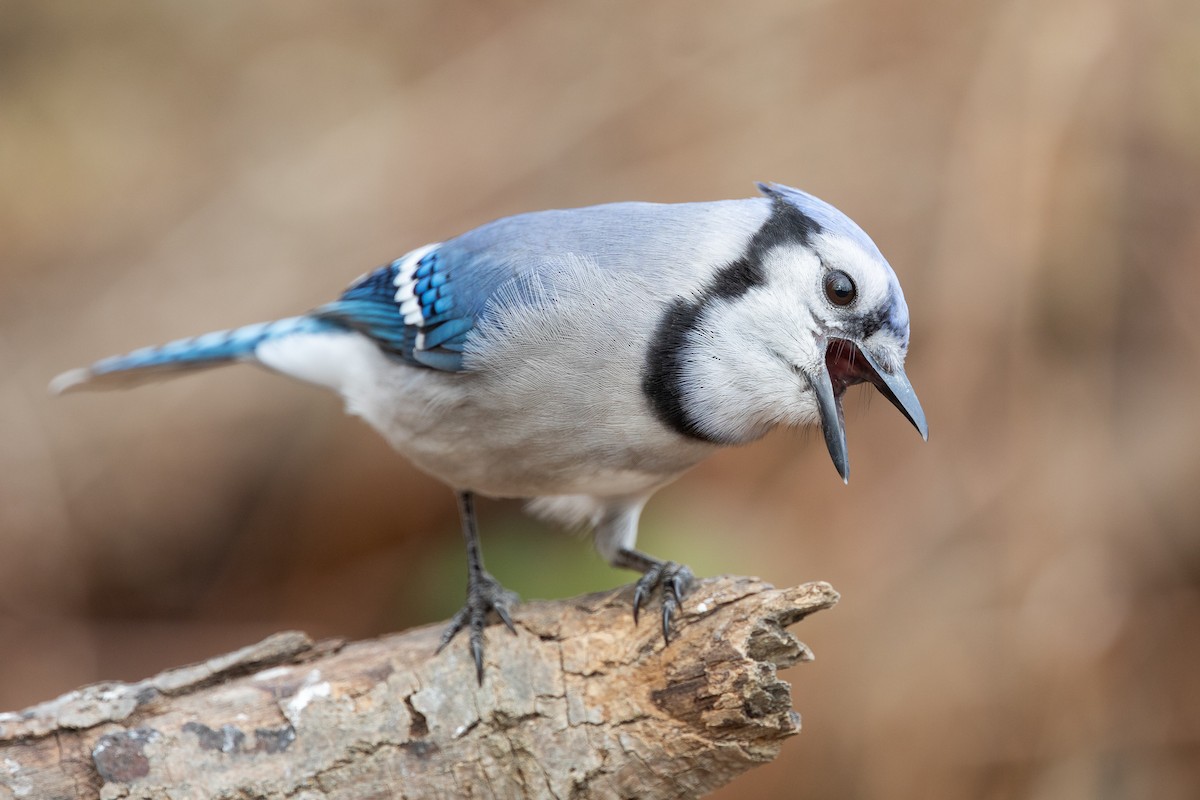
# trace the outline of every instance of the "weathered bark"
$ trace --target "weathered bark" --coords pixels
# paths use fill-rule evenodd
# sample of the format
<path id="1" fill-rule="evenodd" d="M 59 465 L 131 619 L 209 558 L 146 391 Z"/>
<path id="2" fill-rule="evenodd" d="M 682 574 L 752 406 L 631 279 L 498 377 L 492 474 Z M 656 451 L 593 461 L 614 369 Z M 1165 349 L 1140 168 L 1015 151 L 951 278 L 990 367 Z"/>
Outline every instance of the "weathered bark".
<path id="1" fill-rule="evenodd" d="M 777 668 L 812 659 L 811 651 L 783 629 L 808 614 L 835 604 L 838 595 L 824 582 L 778 590 L 753 579 L 725 577 L 702 581 L 688 597 L 672 643 L 664 648 L 655 618 L 633 627 L 629 588 L 562 601 L 526 603 L 516 610 L 517 637 L 497 625 L 486 631 L 487 660 L 484 686 L 478 687 L 465 641 L 456 641 L 440 655 L 433 655 L 441 627 L 434 625 L 361 643 L 313 642 L 301 633 L 280 633 L 243 650 L 133 684 L 90 686 L 17 714 L 0 714 L 0 798 L 184 798 L 589 797 L 695 797 L 776 756 L 783 740 L 799 731 L 799 716 L 790 708 L 790 687 L 776 677 Z"/>

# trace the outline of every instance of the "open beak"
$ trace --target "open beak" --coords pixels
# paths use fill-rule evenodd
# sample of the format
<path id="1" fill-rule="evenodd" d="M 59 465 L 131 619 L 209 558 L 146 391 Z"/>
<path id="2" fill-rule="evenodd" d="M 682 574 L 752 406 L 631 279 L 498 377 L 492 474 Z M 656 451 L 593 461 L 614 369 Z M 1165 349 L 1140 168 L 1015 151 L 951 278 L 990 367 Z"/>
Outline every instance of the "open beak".
<path id="1" fill-rule="evenodd" d="M 890 371 L 886 370 L 868 350 L 844 339 L 834 339 L 828 344 L 824 368 L 807 377 L 816 399 L 826 444 L 834 464 L 843 480 L 848 483 L 849 466 L 841 398 L 847 388 L 857 383 L 870 382 L 907 418 L 926 441 L 928 434 L 924 412 L 902 367 L 898 366 Z"/>

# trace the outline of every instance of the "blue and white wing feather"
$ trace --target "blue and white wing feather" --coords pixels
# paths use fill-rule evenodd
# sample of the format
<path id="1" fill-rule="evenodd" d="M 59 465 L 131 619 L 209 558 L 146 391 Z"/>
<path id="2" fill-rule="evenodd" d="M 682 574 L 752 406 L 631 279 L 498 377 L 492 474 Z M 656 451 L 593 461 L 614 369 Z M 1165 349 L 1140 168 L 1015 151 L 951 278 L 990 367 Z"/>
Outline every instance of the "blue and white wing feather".
<path id="1" fill-rule="evenodd" d="M 385 352 L 412 364 L 450 372 L 463 370 L 463 352 L 467 337 L 501 276 L 494 270 L 473 270 L 470 258 L 440 244 L 430 244 L 417 249 L 361 278 L 349 287 L 338 300 L 320 307 L 313 312 L 314 317 L 339 323 L 370 338 Z"/>

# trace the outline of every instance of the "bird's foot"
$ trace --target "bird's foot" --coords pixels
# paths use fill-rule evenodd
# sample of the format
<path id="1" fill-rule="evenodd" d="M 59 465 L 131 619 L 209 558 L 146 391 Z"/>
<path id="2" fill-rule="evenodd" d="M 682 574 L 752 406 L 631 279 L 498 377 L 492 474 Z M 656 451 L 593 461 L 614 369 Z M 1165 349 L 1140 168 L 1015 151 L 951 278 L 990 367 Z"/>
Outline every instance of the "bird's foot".
<path id="1" fill-rule="evenodd" d="M 655 561 L 645 571 L 636 584 L 633 602 L 633 615 L 636 626 L 641 606 L 655 589 L 660 589 L 662 599 L 661 620 L 664 643 L 669 643 L 672 617 L 677 609 L 682 606 L 683 597 L 689 591 L 694 580 L 694 575 L 687 566 L 674 562 Z"/>
<path id="2" fill-rule="evenodd" d="M 469 644 L 475 664 L 478 682 L 481 686 L 483 682 L 483 629 L 487 623 L 489 612 L 494 612 L 515 636 L 516 631 L 510 615 L 510 607 L 519 600 L 517 594 L 506 589 L 491 575 L 482 570 L 477 574 L 472 576 L 469 582 L 466 603 L 455 615 L 443 633 L 437 652 L 441 652 L 464 627 L 468 630 Z"/>

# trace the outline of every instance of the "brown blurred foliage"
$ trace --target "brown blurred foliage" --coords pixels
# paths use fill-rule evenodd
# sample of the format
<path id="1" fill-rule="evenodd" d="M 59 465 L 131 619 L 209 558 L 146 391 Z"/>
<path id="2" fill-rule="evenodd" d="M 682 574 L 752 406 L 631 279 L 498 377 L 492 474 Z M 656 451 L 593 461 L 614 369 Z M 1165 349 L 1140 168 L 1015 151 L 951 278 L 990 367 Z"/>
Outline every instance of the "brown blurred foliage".
<path id="1" fill-rule="evenodd" d="M 781 585 L 825 578 L 844 594 L 838 609 L 802 625 L 819 661 L 792 673 L 806 728 L 778 761 L 739 780 L 721 797 L 1200 797 L 1200 138 L 1200 4 L 1186 0 L 1095 0 L 577 3 L 452 2 L 5 3 L 0 22 L 0 708 L 16 708 L 97 679 L 130 679 L 231 648 L 283 627 L 358 637 L 439 618 L 459 604 L 462 565 L 451 494 L 410 468 L 327 395 L 244 367 L 220 370 L 128 393 L 49 398 L 44 386 L 56 372 L 148 343 L 303 311 L 335 295 L 352 277 L 411 248 L 515 211 L 629 199 L 672 201 L 748 196 L 756 178 L 801 185 L 842 207 L 872 234 L 903 280 L 914 324 L 909 369 L 932 425 L 926 446 L 885 402 L 849 409 L 853 483 L 840 485 L 817 437 L 785 432 L 711 460 L 650 504 L 646 548 L 712 571 L 753 572 Z M 484 508 L 484 545 L 494 569 L 516 591 L 572 593 L 632 577 L 599 567 L 587 544 L 543 531 L 503 503 Z"/>

